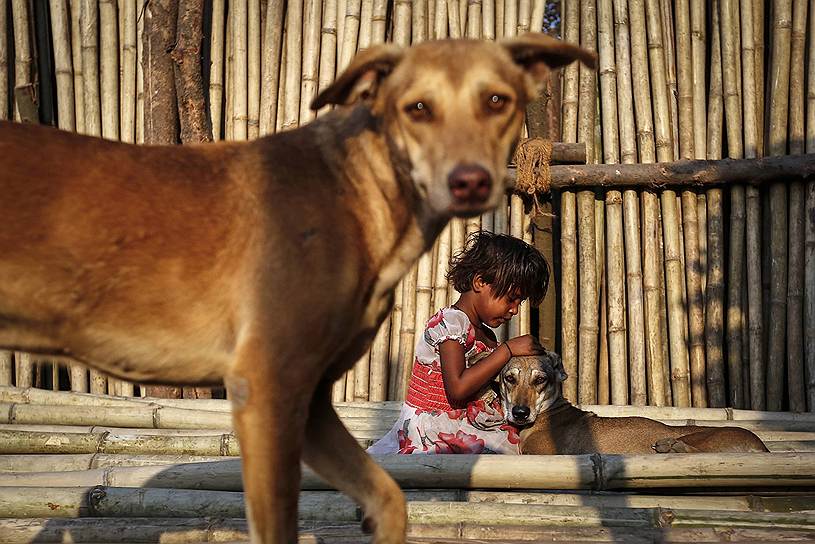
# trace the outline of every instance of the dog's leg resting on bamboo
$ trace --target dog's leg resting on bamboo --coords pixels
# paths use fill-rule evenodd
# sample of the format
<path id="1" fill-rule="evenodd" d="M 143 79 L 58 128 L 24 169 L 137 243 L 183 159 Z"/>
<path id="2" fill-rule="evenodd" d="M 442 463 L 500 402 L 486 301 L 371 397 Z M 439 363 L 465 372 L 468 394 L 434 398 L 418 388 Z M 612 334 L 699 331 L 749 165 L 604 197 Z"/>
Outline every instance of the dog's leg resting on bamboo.
<path id="1" fill-rule="evenodd" d="M 290 387 L 292 383 L 309 383 L 297 380 L 285 381 L 275 380 L 270 375 L 273 371 L 279 374 L 281 369 L 275 368 L 271 353 L 261 342 L 241 348 L 233 371 L 225 380 L 232 403 L 234 424 L 238 434 L 243 458 L 242 470 L 247 514 L 252 542 L 283 544 L 297 542 L 297 511 L 300 483 L 300 461 L 308 402 L 311 392 Z M 296 368 L 288 368 L 288 372 L 297 372 Z"/>
<path id="2" fill-rule="evenodd" d="M 373 542 L 377 544 L 401 544 L 405 542 L 406 526 L 406 507 L 403 493 L 394 480 L 363 450 L 341 422 L 330 402 L 330 384 L 324 385 L 317 390 L 310 407 L 304 450 L 304 459 L 309 466 L 329 483 L 350 496 L 360 505 L 364 513 L 363 529 L 373 533 Z"/>

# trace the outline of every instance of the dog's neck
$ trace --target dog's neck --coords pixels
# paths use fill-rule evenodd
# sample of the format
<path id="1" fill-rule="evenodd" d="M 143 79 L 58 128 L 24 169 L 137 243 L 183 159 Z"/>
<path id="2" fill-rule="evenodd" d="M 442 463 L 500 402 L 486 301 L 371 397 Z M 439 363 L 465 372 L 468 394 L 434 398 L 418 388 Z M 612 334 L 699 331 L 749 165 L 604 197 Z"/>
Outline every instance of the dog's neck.
<path id="1" fill-rule="evenodd" d="M 353 209 L 360 223 L 379 225 L 361 231 L 377 238 L 366 241 L 370 251 L 377 252 L 370 256 L 379 272 L 372 294 L 374 299 L 391 292 L 416 259 L 429 249 L 450 218 L 433 212 L 425 200 L 421 198 L 411 177 L 411 165 L 407 154 L 399 150 L 383 128 L 382 121 L 365 106 L 336 108 L 308 125 L 321 144 L 320 149 L 328 168 L 342 179 L 342 183 L 360 195 Z M 378 193 L 373 194 L 362 189 L 359 180 L 374 178 L 377 183 L 365 185 L 369 188 L 373 185 Z"/>

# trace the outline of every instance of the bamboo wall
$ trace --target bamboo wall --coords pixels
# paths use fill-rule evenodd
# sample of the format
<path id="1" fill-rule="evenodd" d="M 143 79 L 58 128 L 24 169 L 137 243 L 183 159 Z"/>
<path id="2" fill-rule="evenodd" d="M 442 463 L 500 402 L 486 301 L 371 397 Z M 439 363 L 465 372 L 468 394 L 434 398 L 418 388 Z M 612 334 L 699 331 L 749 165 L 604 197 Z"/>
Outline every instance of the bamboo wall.
<path id="1" fill-rule="evenodd" d="M 556 278 L 541 312 L 526 309 L 498 335 L 502 338 L 533 331 L 562 353 L 569 376 L 565 395 L 582 403 L 815 410 L 815 185 L 795 182 L 759 189 L 744 185 L 703 191 L 643 190 L 561 192 L 551 198 L 556 217 L 531 220 L 514 194 L 494 212 L 472 220 L 454 220 L 396 289 L 396 307 L 377 335 L 371 351 L 334 388 L 335 401 L 402 399 L 413 356 L 414 336 L 435 309 L 456 300 L 444 277 L 449 256 L 463 246 L 466 235 L 481 228 L 514 234 L 551 251 Z M 565 0 L 553 6 L 540 1 L 419 0 L 415 1 L 307 0 L 302 1 L 212 0 L 205 3 L 205 82 L 215 139 L 241 140 L 295 127 L 314 118 L 308 104 L 363 47 L 389 40 L 403 45 L 446 36 L 497 39 L 551 26 L 553 7 L 562 37 L 600 52 L 599 72 L 571 65 L 561 77 L 562 109 L 552 139 L 586 144 L 590 162 L 650 163 L 690 158 L 739 158 L 815 151 L 815 96 L 806 84 L 815 63 L 815 1 L 703 0 Z M 134 142 L 143 140 L 142 18 L 135 0 L 34 0 L 0 0 L 0 116 L 57 124 L 64 129 Z M 61 371 L 26 354 L 0 353 L 0 382 L 130 395 L 139 388 L 76 368 Z"/>

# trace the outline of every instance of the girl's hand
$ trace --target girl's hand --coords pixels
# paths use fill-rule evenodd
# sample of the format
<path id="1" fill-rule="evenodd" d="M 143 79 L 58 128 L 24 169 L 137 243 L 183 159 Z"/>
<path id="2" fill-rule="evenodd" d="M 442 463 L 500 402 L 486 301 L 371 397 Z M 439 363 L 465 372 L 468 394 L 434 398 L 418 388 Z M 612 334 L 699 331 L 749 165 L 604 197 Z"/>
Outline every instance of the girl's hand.
<path id="1" fill-rule="evenodd" d="M 528 334 L 507 340 L 505 343 L 513 356 L 525 356 L 542 354 L 546 351 L 534 336 Z"/>

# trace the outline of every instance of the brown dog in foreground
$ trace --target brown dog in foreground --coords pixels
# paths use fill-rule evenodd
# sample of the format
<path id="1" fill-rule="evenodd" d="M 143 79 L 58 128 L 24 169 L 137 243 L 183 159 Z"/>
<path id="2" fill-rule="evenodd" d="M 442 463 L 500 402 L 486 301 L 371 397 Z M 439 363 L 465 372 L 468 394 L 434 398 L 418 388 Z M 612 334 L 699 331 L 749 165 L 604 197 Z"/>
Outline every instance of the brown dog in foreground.
<path id="1" fill-rule="evenodd" d="M 521 448 L 523 454 L 589 454 L 593 453 L 628 454 L 712 452 L 768 452 L 767 448 L 757 436 L 748 430 L 736 427 L 671 426 L 643 417 L 601 417 L 575 407 L 562 397 L 562 383 L 567 377 L 559 356 L 551 351 L 539 356 L 517 357 L 510 360 L 500 374 L 500 392 L 503 406 L 509 422 L 525 428 L 521 431 Z"/>
<path id="2" fill-rule="evenodd" d="M 326 481 L 352 496 L 361 506 L 376 543 L 405 541 L 406 511 L 401 489 L 359 446 L 339 420 L 330 403 L 331 384 L 365 352 L 392 305 L 394 287 L 416 259 L 426 251 L 451 217 L 476 215 L 495 206 L 505 190 L 506 162 L 519 136 L 527 103 L 535 98 L 550 69 L 579 59 L 593 65 L 594 54 L 541 34 L 528 34 L 506 42 L 462 41 L 428 42 L 406 49 L 386 44 L 363 51 L 312 106 L 346 105 L 301 128 L 249 142 L 157 147 L 126 145 L 35 126 L 0 123 L 0 193 L 4 202 L 0 241 L 0 347 L 70 357 L 119 378 L 145 383 L 210 384 L 225 382 L 233 402 L 235 426 L 241 442 L 247 510 L 253 541 L 279 543 L 296 541 L 301 455 Z"/>

